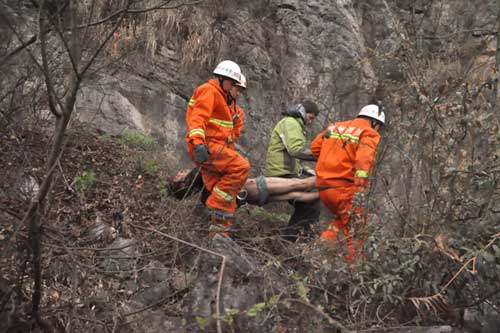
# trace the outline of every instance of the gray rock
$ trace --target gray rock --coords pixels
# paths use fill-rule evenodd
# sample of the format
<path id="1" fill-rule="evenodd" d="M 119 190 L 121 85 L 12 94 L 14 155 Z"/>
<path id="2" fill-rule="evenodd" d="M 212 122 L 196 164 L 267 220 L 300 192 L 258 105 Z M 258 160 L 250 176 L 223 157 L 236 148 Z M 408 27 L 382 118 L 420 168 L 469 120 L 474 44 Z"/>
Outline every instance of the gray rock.
<path id="1" fill-rule="evenodd" d="M 20 191 L 22 197 L 26 200 L 30 200 L 34 199 L 37 195 L 39 190 L 39 185 L 37 181 L 33 176 L 27 175 L 21 179 L 21 182 L 19 186 L 19 193 Z"/>
<path id="2" fill-rule="evenodd" d="M 156 283 L 165 282 L 169 281 L 170 277 L 169 270 L 160 262 L 156 260 L 152 260 L 140 273 L 139 278 L 143 284 L 152 285 Z"/>
<path id="3" fill-rule="evenodd" d="M 257 263 L 249 256 L 246 253 L 238 244 L 234 242 L 231 238 L 220 235 L 216 235 L 212 240 L 212 249 L 216 252 L 221 254 L 225 256 L 226 260 L 227 269 L 231 271 L 238 272 L 245 276 L 249 276 L 256 273 L 257 267 Z"/>
<path id="4" fill-rule="evenodd" d="M 89 239 L 91 241 L 102 239 L 112 239 L 116 238 L 117 234 L 116 229 L 107 224 L 103 219 L 99 212 L 96 217 L 95 223 L 91 226 L 89 228 L 86 235 Z"/>
<path id="5" fill-rule="evenodd" d="M 117 256 L 122 255 L 127 256 L 132 258 L 138 256 L 140 253 L 137 247 L 137 243 L 136 240 L 132 239 L 127 239 L 119 237 L 107 248 L 109 250 L 109 254 L 112 255 Z"/>
<path id="6" fill-rule="evenodd" d="M 135 295 L 132 299 L 146 306 L 154 305 L 167 298 L 168 296 L 173 294 L 173 290 L 168 283 L 164 282 L 165 283 L 158 283 L 150 287 L 149 287 Z"/>
<path id="7" fill-rule="evenodd" d="M 490 333 L 494 333 L 499 332 L 500 328 L 500 315 L 493 309 L 488 306 L 483 306 L 482 313 L 478 310 L 473 308 L 464 310 L 463 320 L 464 322 L 464 327 L 468 330 L 472 332 Z"/>
<path id="8" fill-rule="evenodd" d="M 183 333 L 187 331 L 182 327 L 186 325 L 181 318 L 168 316 L 161 310 L 145 309 L 143 304 L 135 301 L 131 301 L 124 304 L 122 308 L 117 309 L 123 316 L 122 322 L 120 326 L 122 331 L 127 332 L 162 332 Z"/>
<path id="9" fill-rule="evenodd" d="M 131 239 L 126 239 L 119 237 L 108 247 L 108 251 L 103 251 L 103 256 L 109 256 L 103 260 L 102 266 L 106 271 L 112 274 L 117 274 L 119 273 L 124 276 L 127 276 L 131 274 L 129 271 L 137 267 L 136 266 L 137 259 L 140 255 L 140 251 L 139 251 L 135 240 Z"/>
<path id="10" fill-rule="evenodd" d="M 261 325 L 262 320 L 259 316 L 251 318 L 243 314 L 258 303 L 262 303 L 281 292 L 285 293 L 284 283 L 285 279 L 281 279 L 272 265 L 264 266 L 258 262 L 229 237 L 218 235 L 213 238 L 211 250 L 226 256 L 226 266 L 222 276 L 220 274 L 221 259 L 215 255 L 203 254 L 198 270 L 198 276 L 189 292 L 184 298 L 182 302 L 193 321 L 197 317 L 205 318 L 211 329 L 215 329 L 215 321 L 212 316 L 217 312 L 217 303 L 216 296 L 219 276 L 222 280 L 222 285 L 220 303 L 220 309 L 224 315 L 224 309 L 238 309 L 241 313 L 234 316 L 233 329 L 239 331 L 259 332 L 263 329 Z"/>
<path id="11" fill-rule="evenodd" d="M 192 284 L 194 280 L 194 274 L 189 272 L 187 272 L 181 271 L 175 268 L 171 270 L 170 282 L 172 286 L 175 290 L 182 290 L 187 288 L 192 285 Z"/>

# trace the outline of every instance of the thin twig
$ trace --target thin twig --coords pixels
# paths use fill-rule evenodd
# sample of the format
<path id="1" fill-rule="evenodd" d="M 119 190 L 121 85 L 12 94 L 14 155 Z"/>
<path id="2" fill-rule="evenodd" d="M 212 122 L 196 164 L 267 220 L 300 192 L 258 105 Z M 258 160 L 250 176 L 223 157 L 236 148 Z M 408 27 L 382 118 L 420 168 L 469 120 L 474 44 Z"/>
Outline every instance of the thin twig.
<path id="1" fill-rule="evenodd" d="M 90 67 L 94 61 L 96 57 L 97 57 L 118 28 L 121 24 L 130 5 L 130 0 L 126 4 L 125 8 L 117 22 L 114 25 L 104 40 L 91 57 L 80 73 L 78 73 L 79 77 L 82 78 Z"/>
<path id="2" fill-rule="evenodd" d="M 197 4 L 202 2 L 205 0 L 199 0 L 187 3 L 183 3 L 168 7 L 164 7 L 172 0 L 169 0 L 164 2 L 159 5 L 141 9 L 123 9 L 119 10 L 100 20 L 91 23 L 80 25 L 75 28 L 79 29 L 86 28 L 86 27 L 99 25 L 105 23 L 110 20 L 120 15 L 125 14 L 138 14 L 156 10 L 163 10 L 176 9 L 184 6 L 188 6 Z"/>
<path id="3" fill-rule="evenodd" d="M 296 303 L 301 304 L 313 310 L 319 314 L 328 321 L 328 323 L 337 329 L 341 330 L 343 332 L 352 332 L 344 326 L 338 321 L 332 318 L 319 308 L 309 303 L 299 299 L 292 299 L 290 298 L 283 301 L 288 302 L 292 302 Z"/>
<path id="4" fill-rule="evenodd" d="M 21 41 L 21 45 L 20 45 L 13 50 L 7 55 L 3 57 L 0 61 L 0 67 L 2 67 L 5 63 L 9 61 L 9 59 L 16 55 L 18 53 L 26 48 L 32 44 L 37 40 L 37 36 L 35 33 L 35 35 L 31 37 L 28 41 L 24 42 Z"/>
<path id="5" fill-rule="evenodd" d="M 38 16 L 38 32 L 40 40 L 40 49 L 42 61 L 42 72 L 44 79 L 47 91 L 49 108 L 56 118 L 62 117 L 61 111 L 57 109 L 57 104 L 62 110 L 61 104 L 56 93 L 54 89 L 54 85 L 51 78 L 51 72 L 49 68 L 48 60 L 47 55 L 47 43 L 45 25 L 44 9 L 45 5 L 45 0 L 40 5 Z"/>
<path id="6" fill-rule="evenodd" d="M 66 178 L 60 162 L 60 160 L 57 161 L 57 162 L 62 176 L 65 183 L 67 187 L 70 191 L 70 192 L 75 193 L 75 191 L 71 186 Z"/>
<path id="7" fill-rule="evenodd" d="M 436 312 L 435 306 L 439 306 L 441 304 L 445 302 L 444 293 L 446 290 L 457 278 L 463 271 L 465 268 L 474 275 L 476 273 L 476 269 L 475 265 L 479 254 L 487 249 L 494 244 L 495 241 L 500 238 L 500 233 L 496 233 L 498 234 L 493 235 L 490 241 L 480 250 L 472 257 L 464 263 L 461 267 L 452 277 L 441 289 L 439 292 L 434 295 L 427 297 L 410 297 L 409 299 L 414 305 L 418 309 L 421 302 L 425 305 L 427 309 L 432 308 Z M 468 265 L 472 263 L 473 266 L 471 270 L 467 269 Z"/>
<path id="8" fill-rule="evenodd" d="M 222 254 L 212 251 L 197 245 L 180 239 L 174 236 L 159 231 L 152 227 L 150 229 L 134 225 L 134 227 L 147 231 L 150 231 L 168 238 L 176 241 L 196 248 L 202 251 L 222 258 L 218 279 L 218 282 L 216 296 L 216 307 L 217 325 L 217 329 L 218 333 L 222 333 L 221 319 L 220 302 L 220 297 L 222 285 L 222 282 L 226 260 L 226 257 Z"/>
<path id="9" fill-rule="evenodd" d="M 480 37 L 490 35 L 495 35 L 498 33 L 496 32 L 491 30 L 483 29 L 467 29 L 465 30 L 457 31 L 446 35 L 436 36 L 422 36 L 423 39 L 443 39 L 453 37 L 457 35 L 472 32 L 472 36 L 476 37 Z"/>
<path id="10" fill-rule="evenodd" d="M 184 288 L 176 291 L 171 294 L 164 297 L 156 302 L 152 304 L 137 310 L 127 313 L 123 314 L 123 318 L 124 317 L 135 315 L 143 312 L 162 304 L 177 295 L 186 290 L 188 288 Z M 128 323 L 123 323 L 122 326 L 127 324 Z"/>

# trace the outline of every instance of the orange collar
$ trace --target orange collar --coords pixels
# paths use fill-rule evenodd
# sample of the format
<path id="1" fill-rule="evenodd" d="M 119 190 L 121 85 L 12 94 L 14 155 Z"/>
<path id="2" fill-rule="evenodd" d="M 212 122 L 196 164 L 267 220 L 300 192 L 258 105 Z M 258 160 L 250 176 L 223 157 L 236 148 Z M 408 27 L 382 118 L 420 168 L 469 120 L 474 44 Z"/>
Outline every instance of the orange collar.
<path id="1" fill-rule="evenodd" d="M 226 99 L 227 95 L 227 94 L 222 88 L 219 83 L 216 79 L 211 79 L 207 82 L 213 86 L 223 95 L 224 99 Z"/>
<path id="2" fill-rule="evenodd" d="M 354 118 L 359 121 L 361 121 L 365 123 L 368 127 L 372 128 L 371 126 L 371 122 L 367 119 L 359 117 Z"/>

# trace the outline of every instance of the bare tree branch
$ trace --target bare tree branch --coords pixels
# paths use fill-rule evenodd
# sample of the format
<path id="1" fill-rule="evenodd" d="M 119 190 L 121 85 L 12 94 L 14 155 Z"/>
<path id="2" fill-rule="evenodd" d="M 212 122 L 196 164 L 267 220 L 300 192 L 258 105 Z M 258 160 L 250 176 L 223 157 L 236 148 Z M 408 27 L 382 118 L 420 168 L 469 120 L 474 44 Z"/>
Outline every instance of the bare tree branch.
<path id="1" fill-rule="evenodd" d="M 219 272 L 217 289 L 216 298 L 216 307 L 217 325 L 217 329 L 218 333 L 222 333 L 221 319 L 220 302 L 220 297 L 222 286 L 222 281 L 224 273 L 226 258 L 225 256 L 221 254 L 204 248 L 197 245 L 180 239 L 152 228 L 148 229 L 137 225 L 134 225 L 136 228 L 153 232 L 181 243 L 194 247 L 200 250 L 205 252 L 222 258 L 221 266 Z"/>
<path id="2" fill-rule="evenodd" d="M 20 45 L 10 52 L 10 53 L 0 60 L 0 67 L 1 67 L 6 63 L 14 56 L 32 44 L 37 40 L 37 36 L 36 34 L 33 36 L 27 41 L 25 43 L 21 42 L 21 45 Z M 0 17 L 4 18 L 4 14 L 0 13 Z"/>
<path id="3" fill-rule="evenodd" d="M 13 95 L 17 89 L 19 87 L 23 84 L 26 79 L 25 77 L 21 77 L 16 83 L 12 89 L 11 89 L 2 96 L 0 98 L 0 103 L 6 98 L 10 95 Z"/>
<path id="4" fill-rule="evenodd" d="M 91 21 L 94 14 L 96 0 L 92 0 L 92 2 L 90 6 L 90 9 L 88 17 L 88 22 L 90 22 Z M 82 42 L 85 43 L 87 42 L 87 37 L 89 36 L 90 26 L 89 24 L 85 29 L 81 39 Z"/>
<path id="5" fill-rule="evenodd" d="M 86 28 L 88 27 L 102 24 L 110 20 L 123 14 L 127 14 L 129 12 L 128 8 L 123 8 L 117 11 L 98 21 L 78 26 L 77 29 Z M 168 0 L 157 6 L 154 6 L 149 9 L 144 9 L 144 12 L 152 10 L 158 9 L 159 6 L 163 6 L 169 3 L 172 0 Z"/>
<path id="6" fill-rule="evenodd" d="M 166 7 L 167 4 L 171 2 L 171 0 L 168 0 L 158 5 L 146 8 L 140 9 L 123 9 L 119 10 L 100 20 L 91 23 L 80 25 L 76 28 L 79 29 L 86 28 L 86 27 L 99 25 L 105 23 L 110 20 L 117 17 L 122 14 L 137 14 L 144 13 L 156 10 L 165 10 L 174 9 L 186 6 L 194 5 L 202 2 L 206 0 L 198 0 L 186 3 L 183 3 L 172 6 Z"/>
<path id="7" fill-rule="evenodd" d="M 424 36 L 421 38 L 430 40 L 431 39 L 444 39 L 453 37 L 457 35 L 468 33 L 472 33 L 473 38 L 474 37 L 480 37 L 494 35 L 498 34 L 494 31 L 486 29 L 468 29 L 464 30 L 456 31 L 454 32 L 449 34 L 438 36 Z"/>
<path id="8" fill-rule="evenodd" d="M 161 5 L 148 8 L 140 9 L 129 10 L 127 13 L 131 13 L 135 14 L 147 12 L 160 9 L 165 10 L 171 9 L 175 9 L 186 6 L 197 4 L 202 2 L 205 0 L 199 0 L 187 3 L 183 3 L 172 6 L 166 7 L 164 6 L 170 2 L 170 0 L 165 2 Z"/>
<path id="9" fill-rule="evenodd" d="M 130 0 L 128 0 L 125 9 L 123 10 L 121 15 L 119 19 L 115 24 L 108 34 L 105 39 L 97 49 L 96 51 L 91 57 L 80 73 L 80 76 L 83 77 L 85 73 L 89 68 L 106 44 L 111 38 L 120 25 L 124 18 L 128 8 L 129 8 L 130 4 Z"/>
<path id="10" fill-rule="evenodd" d="M 59 36 L 59 37 L 62 42 L 69 57 L 69 59 L 73 70 L 78 76 L 78 67 L 76 63 L 76 58 L 75 60 L 74 55 L 70 47 L 67 42 L 66 38 L 64 37 L 63 30 L 61 23 L 60 15 L 56 18 L 58 19 L 58 24 L 54 23 L 56 22 L 51 22 Z M 76 34 L 72 34 L 73 36 Z"/>
<path id="11" fill-rule="evenodd" d="M 42 73 L 44 77 L 48 96 L 49 108 L 52 113 L 58 118 L 61 117 L 61 112 L 57 108 L 57 104 L 61 105 L 55 101 L 57 97 L 55 93 L 47 58 L 47 45 L 45 27 L 45 20 L 43 11 L 45 6 L 45 0 L 43 0 L 39 8 L 38 21 L 39 26 L 40 46 L 42 61 Z"/>
<path id="12" fill-rule="evenodd" d="M 22 36 L 20 36 L 18 32 L 8 19 L 5 19 L 4 21 L 9 28 L 21 43 L 22 44 L 26 44 L 23 39 Z M 43 71 L 42 65 L 39 63 L 35 57 L 32 52 L 28 52 L 32 60 L 38 68 L 42 71 Z"/>
<path id="13" fill-rule="evenodd" d="M 323 311 L 317 307 L 309 303 L 299 299 L 293 299 L 289 298 L 284 301 L 297 303 L 307 307 L 308 308 L 313 310 L 327 320 L 329 324 L 335 328 L 340 330 L 343 332 L 352 332 L 349 330 L 339 322 L 329 316 Z"/>
<path id="14" fill-rule="evenodd" d="M 38 34 L 33 35 L 27 42 L 24 42 L 12 25 L 9 20 L 4 13 L 0 11 L 0 17 L 3 21 L 7 23 L 7 25 L 13 32 L 21 43 L 21 45 L 19 46 L 0 61 L 0 67 L 12 57 L 32 44 L 38 39 Z M 58 11 L 54 16 L 60 15 L 65 9 L 70 2 L 66 2 Z M 32 2 L 36 8 L 39 8 L 39 4 L 33 1 Z M 37 66 L 42 67 L 38 63 L 34 58 L 30 52 L 30 54 L 37 65 Z"/>
<path id="15" fill-rule="evenodd" d="M 498 86 L 500 62 L 500 0 L 497 0 L 497 6 L 496 29 L 496 43 L 495 66 L 495 74 L 493 85 L 494 85 L 493 90 L 493 100 L 492 102 L 493 108 L 496 112 L 497 104 L 498 90 Z M 498 122 L 500 122 L 500 116 L 498 110 L 495 114 Z"/>

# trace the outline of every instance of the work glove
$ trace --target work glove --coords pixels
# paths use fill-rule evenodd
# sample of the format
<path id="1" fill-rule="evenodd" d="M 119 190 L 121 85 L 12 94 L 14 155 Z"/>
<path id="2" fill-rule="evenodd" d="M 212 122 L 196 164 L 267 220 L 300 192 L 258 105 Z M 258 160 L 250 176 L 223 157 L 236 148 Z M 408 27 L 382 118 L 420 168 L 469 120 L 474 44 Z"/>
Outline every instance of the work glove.
<path id="1" fill-rule="evenodd" d="M 210 153 L 209 154 L 208 147 L 204 144 L 199 144 L 194 147 L 194 161 L 197 163 L 203 163 L 207 161 Z"/>

